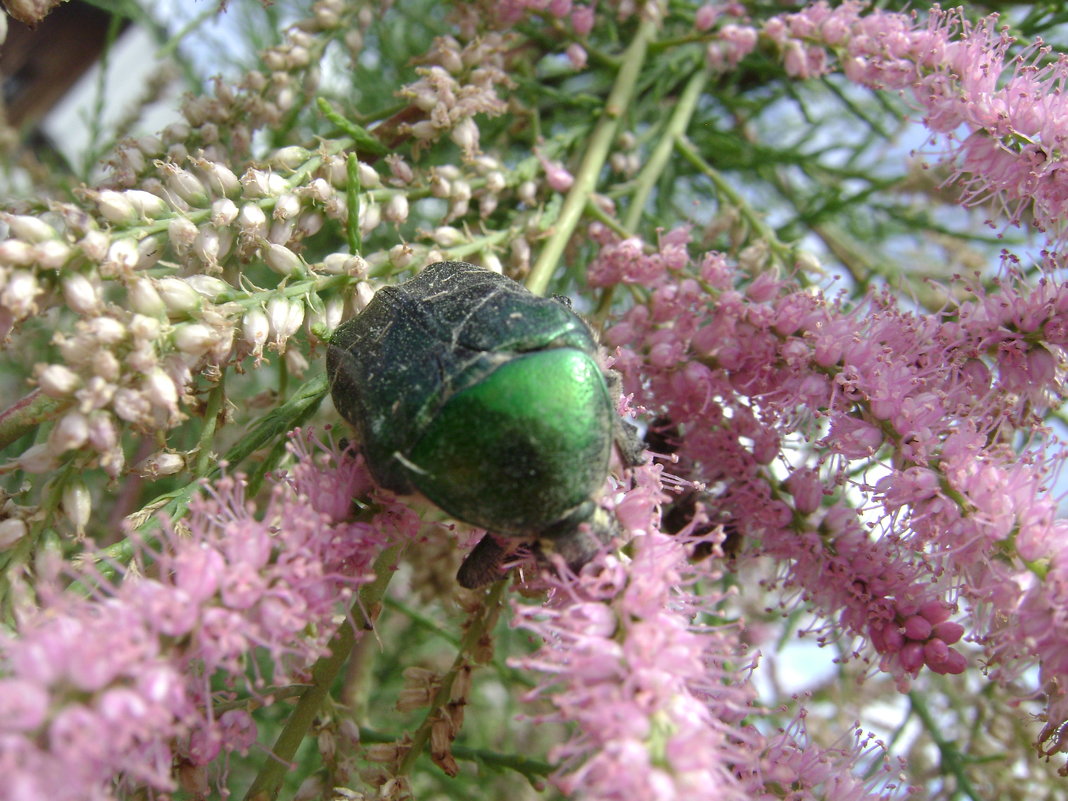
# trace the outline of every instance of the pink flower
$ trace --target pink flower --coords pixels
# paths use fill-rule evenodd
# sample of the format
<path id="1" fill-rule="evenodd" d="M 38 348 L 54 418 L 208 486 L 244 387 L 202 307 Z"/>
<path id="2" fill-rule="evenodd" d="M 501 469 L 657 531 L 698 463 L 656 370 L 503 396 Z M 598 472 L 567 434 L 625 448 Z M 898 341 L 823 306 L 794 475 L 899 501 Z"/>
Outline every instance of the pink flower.
<path id="1" fill-rule="evenodd" d="M 245 711 L 232 710 L 214 718 L 208 681 L 221 670 L 231 683 L 246 683 L 248 660 L 258 647 L 269 651 L 283 681 L 285 664 L 302 670 L 320 656 L 336 625 L 337 602 L 350 598 L 356 585 L 368 579 L 371 562 L 391 529 L 409 537 L 418 526 L 413 515 L 387 506 L 390 524 L 353 523 L 342 509 L 326 488 L 336 487 L 338 493 L 366 492 L 371 484 L 359 462 L 346 454 L 312 448 L 313 439 L 296 437 L 294 450 L 301 458 L 288 480 L 275 484 L 262 520 L 251 517 L 240 480 L 223 478 L 190 504 L 184 535 L 165 525 L 156 551 L 141 543 L 138 559 L 151 555 L 154 568 L 133 571 L 117 585 L 104 585 L 96 598 L 88 599 L 69 593 L 55 595 L 45 609 L 21 622 L 17 637 L 0 637 L 0 657 L 9 674 L 0 683 L 0 797 L 18 800 L 33 798 L 74 799 L 109 797 L 104 788 L 122 778 L 165 793 L 175 787 L 171 773 L 175 744 L 189 763 L 203 766 L 226 750 L 246 751 L 255 739 L 255 726 Z M 91 586 L 98 578 L 89 570 L 78 578 Z"/>

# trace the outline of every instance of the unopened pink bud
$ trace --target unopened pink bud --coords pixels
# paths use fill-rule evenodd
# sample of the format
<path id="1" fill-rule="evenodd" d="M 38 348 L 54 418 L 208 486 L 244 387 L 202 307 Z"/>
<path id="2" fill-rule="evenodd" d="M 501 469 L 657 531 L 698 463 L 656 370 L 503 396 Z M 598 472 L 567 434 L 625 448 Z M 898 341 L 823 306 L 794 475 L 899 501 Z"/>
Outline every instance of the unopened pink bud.
<path id="1" fill-rule="evenodd" d="M 899 657 L 902 667 L 909 672 L 916 672 L 924 665 L 924 647 L 922 643 L 913 641 L 908 643 L 902 647 L 899 653 Z"/>
<path id="2" fill-rule="evenodd" d="M 951 621 L 944 621 L 935 625 L 932 632 L 934 636 L 951 645 L 955 644 L 962 639 L 965 630 L 963 626 L 959 623 Z"/>
<path id="3" fill-rule="evenodd" d="M 926 640 L 931 634 L 932 627 L 929 621 L 921 615 L 914 615 L 905 620 L 903 627 L 905 636 L 913 640 Z"/>

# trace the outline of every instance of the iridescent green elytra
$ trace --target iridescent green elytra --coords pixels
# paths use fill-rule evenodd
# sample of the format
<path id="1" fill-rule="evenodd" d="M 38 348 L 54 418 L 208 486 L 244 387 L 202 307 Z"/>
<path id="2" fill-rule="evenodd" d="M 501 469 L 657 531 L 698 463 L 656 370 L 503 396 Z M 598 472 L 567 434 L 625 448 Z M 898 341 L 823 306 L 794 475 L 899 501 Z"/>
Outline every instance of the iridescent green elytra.
<path id="1" fill-rule="evenodd" d="M 355 426 L 369 468 L 380 485 L 402 494 L 419 491 L 452 516 L 497 534 L 550 542 L 574 568 L 583 565 L 611 531 L 594 502 L 606 479 L 613 440 L 622 429 L 606 379 L 595 359 L 596 343 L 589 329 L 564 300 L 540 298 L 507 277 L 461 262 L 442 262 L 429 266 L 406 284 L 380 289 L 362 313 L 337 329 L 328 347 L 327 366 L 334 403 L 341 415 Z M 465 586 L 476 586 L 501 576 L 496 565 L 504 551 L 489 537 L 462 566 L 458 579 Z"/>

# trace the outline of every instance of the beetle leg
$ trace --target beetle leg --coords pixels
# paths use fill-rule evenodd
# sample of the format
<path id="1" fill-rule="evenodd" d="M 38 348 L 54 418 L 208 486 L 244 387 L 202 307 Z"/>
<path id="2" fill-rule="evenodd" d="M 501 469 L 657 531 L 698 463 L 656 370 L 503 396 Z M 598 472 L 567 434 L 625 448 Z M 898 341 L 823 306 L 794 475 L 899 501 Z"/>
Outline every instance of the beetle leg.
<path id="1" fill-rule="evenodd" d="M 494 582 L 503 578 L 505 574 L 501 567 L 504 559 L 508 554 L 507 550 L 499 544 L 496 538 L 491 534 L 486 534 L 465 558 L 457 573 L 457 582 L 466 589 L 476 589 Z"/>

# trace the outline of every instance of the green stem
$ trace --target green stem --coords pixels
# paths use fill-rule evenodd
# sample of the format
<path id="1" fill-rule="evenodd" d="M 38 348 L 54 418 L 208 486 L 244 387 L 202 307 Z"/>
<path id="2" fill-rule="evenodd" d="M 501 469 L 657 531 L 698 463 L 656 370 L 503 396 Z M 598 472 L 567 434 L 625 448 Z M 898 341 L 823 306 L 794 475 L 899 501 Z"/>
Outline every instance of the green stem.
<path id="1" fill-rule="evenodd" d="M 791 248 L 780 241 L 775 232 L 751 207 L 739 193 L 724 179 L 720 173 L 704 160 L 685 136 L 679 135 L 673 143 L 680 154 L 712 182 L 717 192 L 733 206 L 762 240 L 767 243 L 772 253 L 784 266 L 791 265 Z"/>
<path id="2" fill-rule="evenodd" d="M 644 64 L 648 46 L 656 31 L 656 23 L 645 19 L 639 27 L 633 40 L 623 55 L 615 83 L 606 101 L 603 113 L 592 134 L 573 184 L 565 200 L 552 234 L 546 241 L 525 285 L 536 294 L 543 295 L 564 250 L 584 212 L 587 202 L 594 190 L 614 139 L 621 116 L 629 104 L 636 90 L 639 75 Z"/>
<path id="3" fill-rule="evenodd" d="M 660 179 L 674 149 L 676 140 L 684 136 L 697 107 L 698 102 L 710 77 L 709 71 L 702 67 L 691 77 L 677 103 L 674 111 L 652 153 L 636 178 L 634 190 L 622 226 L 626 236 L 630 236 L 637 230 L 646 204 L 653 188 Z M 615 286 L 610 286 L 602 293 L 593 317 L 600 327 L 608 313 L 614 296 Z M 589 203 L 588 207 L 596 207 L 596 203 Z"/>
<path id="4" fill-rule="evenodd" d="M 197 458 L 195 468 L 195 475 L 201 477 L 207 474 L 213 462 L 211 446 L 217 426 L 218 420 L 225 397 L 224 381 L 225 373 L 223 373 L 215 387 L 209 392 L 204 415 L 204 427 L 199 437 Z"/>
<path id="5" fill-rule="evenodd" d="M 250 787 L 245 796 L 246 801 L 271 801 L 276 798 L 298 747 L 302 743 L 357 639 L 357 632 L 353 621 L 363 620 L 362 633 L 372 631 L 382 600 L 405 545 L 399 543 L 386 548 L 374 563 L 375 580 L 360 589 L 357 599 L 350 610 L 349 619 L 341 625 L 328 646 L 330 653 L 319 660 L 312 668 L 310 685 L 306 688 L 271 750 L 271 754 Z"/>
<path id="6" fill-rule="evenodd" d="M 944 725 L 935 720 L 934 716 L 928 708 L 922 695 L 914 690 L 908 693 L 912 710 L 919 718 L 927 732 L 939 750 L 941 757 L 941 766 L 949 771 L 956 779 L 958 792 L 962 793 L 975 801 L 979 801 L 982 797 L 973 786 L 965 771 L 965 758 L 955 744 L 947 740 L 941 735 Z"/>
<path id="7" fill-rule="evenodd" d="M 483 637 L 486 637 L 496 621 L 501 601 L 501 597 L 508 582 L 503 580 L 494 583 L 486 594 L 484 602 L 473 614 L 469 625 L 461 642 L 457 655 L 451 668 L 442 678 L 441 684 L 431 703 L 425 719 L 411 737 L 410 746 L 397 771 L 397 775 L 409 774 L 423 751 L 430 736 L 432 725 L 440 716 L 440 710 L 451 701 L 454 684 L 461 671 L 470 665 L 472 660 L 471 655 Z"/>
<path id="8" fill-rule="evenodd" d="M 73 399 L 56 400 L 46 395 L 39 390 L 35 390 L 0 413 L 0 449 L 6 447 L 34 429 L 42 423 L 54 417 L 71 404 Z"/>
<path id="9" fill-rule="evenodd" d="M 623 220 L 623 227 L 632 232 L 636 230 L 641 219 L 642 213 L 653 188 L 662 175 L 674 148 L 676 140 L 684 135 L 697 108 L 697 104 L 710 77 L 708 69 L 701 67 L 690 79 L 677 102 L 673 113 L 657 144 L 636 179 L 635 187 L 627 213 Z"/>

